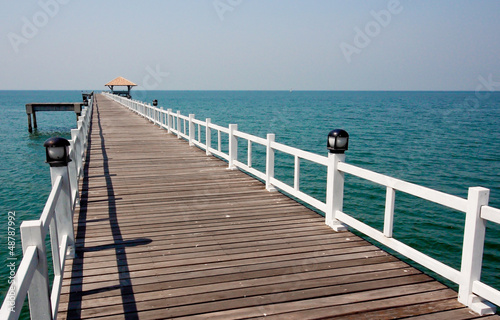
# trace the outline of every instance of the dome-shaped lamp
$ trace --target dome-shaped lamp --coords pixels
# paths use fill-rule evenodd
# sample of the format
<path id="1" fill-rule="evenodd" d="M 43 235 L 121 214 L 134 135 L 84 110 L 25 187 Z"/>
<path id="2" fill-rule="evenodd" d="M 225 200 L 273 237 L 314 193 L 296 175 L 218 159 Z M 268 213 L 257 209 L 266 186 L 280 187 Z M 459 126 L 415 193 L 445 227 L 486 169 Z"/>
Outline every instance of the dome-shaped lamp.
<path id="1" fill-rule="evenodd" d="M 48 139 L 44 142 L 44 146 L 46 149 L 46 162 L 52 167 L 66 166 L 71 160 L 69 157 L 69 148 L 70 144 L 68 140 L 60 137 L 53 137 Z"/>
<path id="2" fill-rule="evenodd" d="M 336 129 L 329 132 L 327 142 L 327 148 L 330 152 L 331 153 L 344 153 L 348 148 L 349 134 L 344 130 L 340 129 Z"/>

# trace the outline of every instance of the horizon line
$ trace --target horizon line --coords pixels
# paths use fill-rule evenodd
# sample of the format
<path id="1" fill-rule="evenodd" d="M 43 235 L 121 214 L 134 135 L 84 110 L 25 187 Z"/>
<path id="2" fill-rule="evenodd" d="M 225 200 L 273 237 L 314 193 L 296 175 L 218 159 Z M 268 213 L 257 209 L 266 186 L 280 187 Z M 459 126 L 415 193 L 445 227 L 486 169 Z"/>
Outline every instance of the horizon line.
<path id="1" fill-rule="evenodd" d="M 320 89 L 166 89 L 162 90 L 138 90 L 134 92 L 150 92 L 173 91 L 190 91 L 197 92 L 209 91 L 218 92 L 222 91 L 227 92 L 247 92 L 256 91 L 260 92 L 264 91 L 273 92 L 308 92 L 312 91 L 325 92 L 489 92 L 491 93 L 500 92 L 496 90 L 491 91 L 489 90 L 461 90 L 455 89 L 451 90 L 433 89 L 417 89 L 395 90 L 388 90 L 380 89 L 382 90 L 360 89 L 340 89 L 336 90 Z M 103 89 L 0 89 L 0 92 L 5 91 L 81 91 L 83 92 L 90 91 L 109 92 L 109 90 Z M 130 93 L 134 93 L 133 88 Z"/>

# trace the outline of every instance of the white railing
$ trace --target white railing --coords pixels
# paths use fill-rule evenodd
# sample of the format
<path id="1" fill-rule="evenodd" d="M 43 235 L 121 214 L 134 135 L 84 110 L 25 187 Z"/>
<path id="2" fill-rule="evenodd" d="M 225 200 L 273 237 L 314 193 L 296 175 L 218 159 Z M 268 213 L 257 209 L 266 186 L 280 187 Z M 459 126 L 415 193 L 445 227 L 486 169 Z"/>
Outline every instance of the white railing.
<path id="1" fill-rule="evenodd" d="M 23 253 L 23 257 L 0 310 L 0 319 L 18 319 L 26 297 L 28 296 L 31 319 L 56 319 L 66 259 L 73 258 L 75 253 L 74 243 L 73 215 L 75 208 L 79 203 L 78 181 L 83 175 L 83 165 L 94 101 L 93 94 L 89 100 L 89 107 L 84 108 L 78 120 L 78 129 L 71 130 L 72 139 L 70 140 L 69 155 L 72 160 L 67 166 L 59 167 L 51 167 L 52 188 L 39 220 L 23 221 L 20 227 Z M 46 234 L 50 234 L 50 239 L 54 278 L 50 292 L 46 242 Z"/>
<path id="2" fill-rule="evenodd" d="M 322 156 L 275 142 L 275 134 L 268 134 L 266 139 L 238 131 L 236 124 L 231 124 L 226 128 L 213 124 L 209 118 L 204 121 L 196 120 L 193 114 L 182 116 L 178 110 L 175 114 L 171 109 L 164 110 L 139 101 L 136 101 L 109 94 L 105 94 L 110 98 L 181 138 L 188 140 L 189 144 L 205 150 L 207 155 L 213 154 L 228 161 L 230 169 L 241 169 L 264 181 L 268 191 L 279 189 L 299 199 L 325 213 L 325 222 L 336 231 L 346 230 L 345 224 L 355 229 L 459 285 L 459 293 L 458 300 L 480 314 L 495 313 L 495 306 L 490 303 L 500 305 L 500 291 L 480 282 L 482 265 L 486 220 L 500 224 L 500 210 L 488 206 L 489 190 L 481 187 L 469 188 L 468 198 L 465 199 L 357 167 L 345 162 L 345 154 L 331 154 Z M 395 195 L 395 191 L 400 191 L 465 213 L 466 217 L 461 270 L 457 270 L 393 238 Z M 343 212 L 344 178 L 345 173 L 385 186 L 386 191 L 384 225 L 382 232 L 362 222 Z M 321 201 L 300 190 L 300 163 L 302 159 L 327 167 L 326 202 Z M 274 177 L 274 154 L 276 150 L 294 156 L 294 182 L 291 186 Z M 265 173 L 252 167 L 252 144 L 263 145 L 266 149 Z M 245 163 L 238 160 L 238 139 L 247 140 L 247 158 Z M 221 151 L 221 133 L 228 135 L 228 154 Z M 217 130 L 217 148 L 212 147 L 212 130 Z M 202 126 L 205 131 L 205 141 L 201 141 Z"/>

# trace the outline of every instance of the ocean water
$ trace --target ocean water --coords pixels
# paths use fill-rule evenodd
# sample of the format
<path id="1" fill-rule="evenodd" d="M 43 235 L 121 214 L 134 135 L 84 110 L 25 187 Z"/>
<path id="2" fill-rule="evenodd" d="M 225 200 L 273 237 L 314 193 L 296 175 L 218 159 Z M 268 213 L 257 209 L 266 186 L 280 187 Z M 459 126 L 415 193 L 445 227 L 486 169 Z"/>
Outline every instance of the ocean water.
<path id="1" fill-rule="evenodd" d="M 500 92 L 375 92 L 281 91 L 159 91 L 133 92 L 133 98 L 145 101 L 157 99 L 161 107 L 180 111 L 185 115 L 192 113 L 199 119 L 211 118 L 213 123 L 225 126 L 234 122 L 241 131 L 263 137 L 268 133 L 275 133 L 277 142 L 320 154 L 327 155 L 326 140 L 329 131 L 340 127 L 350 134 L 349 149 L 346 153 L 346 162 L 374 171 L 465 198 L 469 187 L 482 186 L 490 189 L 490 206 L 500 207 Z M 52 136 L 70 137 L 70 129 L 76 126 L 75 115 L 71 112 L 41 112 L 37 114 L 38 131 L 28 134 L 25 103 L 81 101 L 81 91 L 0 91 L 0 183 L 0 261 L 4 261 L 10 254 L 7 243 L 8 212 L 16 212 L 17 241 L 15 255 L 21 259 L 19 227 L 23 220 L 38 218 L 50 191 L 49 167 L 44 163 L 43 141 Z M 394 235 L 397 239 L 459 270 L 465 217 L 462 213 L 398 192 L 396 196 Z M 386 188 L 346 175 L 344 211 L 374 227 L 382 230 Z M 500 290 L 500 274 L 498 268 L 500 253 L 500 226 L 488 224 L 482 280 Z M 301 189 L 321 200 L 325 200 L 326 168 L 304 161 L 301 164 Z M 289 184 L 293 183 L 293 157 L 278 152 L 276 156 L 276 177 Z M 253 166 L 260 170 L 264 169 L 265 149 L 254 145 L 253 154 Z M 4 296 L 8 286 L 9 268 L 0 264 L 0 299 Z M 246 160 L 246 143 L 240 143 L 239 157 Z"/>

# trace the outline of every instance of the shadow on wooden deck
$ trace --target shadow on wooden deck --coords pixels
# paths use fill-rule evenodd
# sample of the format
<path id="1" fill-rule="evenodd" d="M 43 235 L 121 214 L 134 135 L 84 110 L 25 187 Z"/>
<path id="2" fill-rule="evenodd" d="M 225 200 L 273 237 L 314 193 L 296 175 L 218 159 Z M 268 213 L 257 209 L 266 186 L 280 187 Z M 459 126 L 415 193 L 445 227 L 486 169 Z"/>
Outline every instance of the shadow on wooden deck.
<path id="1" fill-rule="evenodd" d="M 112 175 L 109 169 L 105 138 L 102 133 L 102 129 L 98 105 L 96 103 L 95 110 L 97 114 L 97 122 L 101 146 L 101 151 L 103 158 L 103 170 L 106 183 L 107 195 L 108 219 L 101 219 L 108 221 L 113 238 L 113 243 L 102 245 L 88 247 L 83 243 L 76 243 L 76 257 L 73 261 L 71 277 L 70 292 L 70 305 L 67 312 L 67 319 L 81 319 L 82 299 L 84 296 L 107 291 L 120 290 L 124 309 L 125 319 L 130 320 L 139 319 L 132 285 L 130 281 L 130 273 L 125 248 L 149 244 L 153 240 L 144 238 L 129 240 L 123 240 L 117 216 L 114 190 L 113 186 Z M 95 289 L 87 291 L 83 291 L 82 282 L 85 252 L 91 252 L 105 250 L 114 249 L 118 268 L 119 284 Z M 82 192 L 80 203 L 80 211 L 76 235 L 76 239 L 85 239 L 87 216 L 88 192 Z M 88 188 L 88 184 L 89 176 L 88 171 L 90 160 L 92 139 L 89 134 L 88 149 L 84 170 L 83 191 Z M 94 125 L 92 122 L 90 131 Z"/>

